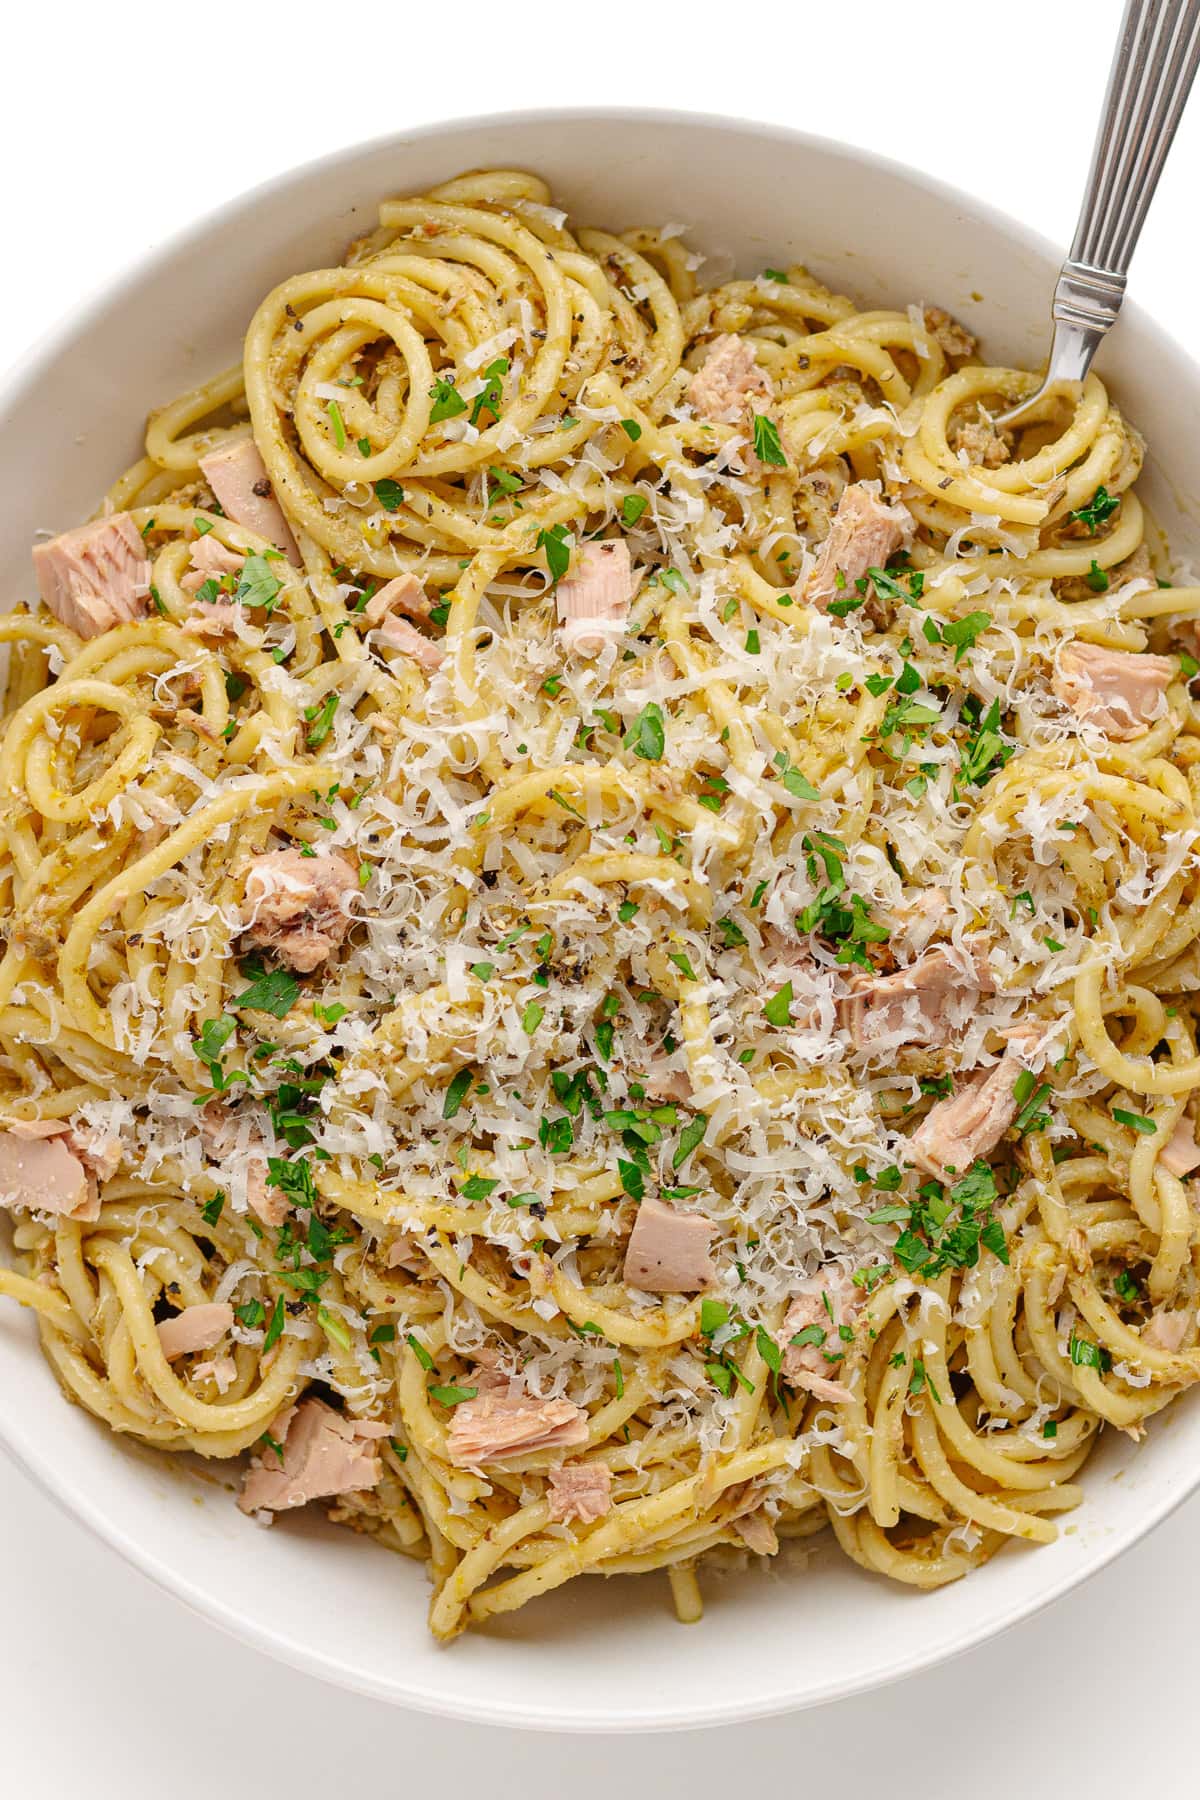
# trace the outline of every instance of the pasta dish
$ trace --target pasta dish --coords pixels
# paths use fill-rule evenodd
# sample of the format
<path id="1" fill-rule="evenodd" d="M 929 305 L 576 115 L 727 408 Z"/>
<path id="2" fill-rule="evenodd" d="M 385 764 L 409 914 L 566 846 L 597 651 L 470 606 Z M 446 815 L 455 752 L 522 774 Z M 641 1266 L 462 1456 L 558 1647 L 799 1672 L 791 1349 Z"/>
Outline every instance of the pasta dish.
<path id="1" fill-rule="evenodd" d="M 217 1463 L 259 1525 L 306 1504 L 430 1568 L 432 1632 L 449 1640 L 581 1575 L 666 1571 L 680 1619 L 699 1618 L 704 1569 L 764 1559 L 828 1526 L 855 1564 L 921 1589 L 960 1578 L 1011 1540 L 1051 1542 L 1103 1426 L 1135 1436 L 1200 1373 L 1196 1002 L 1200 989 L 1200 588 L 1170 568 L 1134 492 L 1144 448 L 1095 375 L 1006 430 L 996 416 L 1037 387 L 1032 374 L 984 365 L 973 337 L 936 304 L 864 311 L 795 264 L 712 283 L 682 229 L 574 229 L 537 177 L 500 169 L 386 203 L 341 264 L 282 280 L 249 322 L 242 361 L 151 416 L 144 451 L 85 523 L 38 520 L 30 588 L 6 616 L 0 986 L 0 1192 L 14 1244 L 0 1292 L 30 1308 L 63 1391 L 119 1434 Z"/>

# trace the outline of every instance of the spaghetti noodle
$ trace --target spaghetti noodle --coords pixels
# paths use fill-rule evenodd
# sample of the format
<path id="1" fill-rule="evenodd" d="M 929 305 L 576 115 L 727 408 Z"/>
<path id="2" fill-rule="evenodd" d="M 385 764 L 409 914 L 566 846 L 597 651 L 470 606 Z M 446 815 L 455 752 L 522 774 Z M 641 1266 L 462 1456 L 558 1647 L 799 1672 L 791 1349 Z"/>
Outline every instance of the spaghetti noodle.
<path id="1" fill-rule="evenodd" d="M 1200 1373 L 1193 1123 L 1200 923 L 1200 712 L 1191 691 L 1200 589 L 1157 579 L 1134 486 L 1143 450 L 1095 376 L 1006 435 L 991 416 L 1035 387 L 1031 375 L 979 364 L 972 340 L 938 310 L 862 311 L 796 266 L 704 287 L 702 264 L 674 231 L 572 231 L 537 178 L 494 170 L 388 203 L 340 267 L 292 276 L 261 303 L 240 365 L 163 409 L 99 513 L 133 536 L 46 547 L 50 604 L 6 616 L 0 1049 L 3 1175 L 17 1249 L 0 1291 L 30 1307 L 67 1396 L 153 1447 L 251 1461 L 242 1502 L 265 1515 L 307 1500 L 432 1569 L 432 1630 L 449 1639 L 581 1574 L 667 1570 L 681 1618 L 697 1618 L 704 1558 L 770 1554 L 828 1524 L 856 1563 L 921 1588 L 958 1578 L 1011 1539 L 1047 1543 L 1103 1425 L 1134 1434 Z"/>

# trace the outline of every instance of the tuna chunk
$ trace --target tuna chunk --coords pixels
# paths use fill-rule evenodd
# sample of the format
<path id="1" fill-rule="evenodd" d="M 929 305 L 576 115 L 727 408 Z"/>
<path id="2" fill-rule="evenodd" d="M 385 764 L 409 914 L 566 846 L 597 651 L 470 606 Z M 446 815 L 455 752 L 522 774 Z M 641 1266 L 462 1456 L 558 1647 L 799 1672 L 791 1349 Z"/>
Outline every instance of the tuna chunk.
<path id="1" fill-rule="evenodd" d="M 83 639 L 91 639 L 116 626 L 145 616 L 151 569 L 141 536 L 129 513 L 118 513 L 73 529 L 33 547 L 33 561 L 42 600 L 56 618 Z"/>
<path id="2" fill-rule="evenodd" d="M 779 1541 L 775 1526 L 768 1513 L 763 1508 L 757 1508 L 733 1521 L 737 1533 L 746 1547 L 754 1554 L 760 1556 L 772 1556 L 778 1553 Z"/>
<path id="3" fill-rule="evenodd" d="M 69 1136 L 60 1126 L 51 1134 L 32 1135 L 21 1129 L 0 1131 L 0 1205 L 45 1211 L 88 1223 L 100 1217 L 100 1201 L 97 1183 L 81 1156 L 70 1147 Z"/>
<path id="4" fill-rule="evenodd" d="M 1168 1310 L 1159 1308 L 1153 1313 L 1141 1332 L 1142 1341 L 1153 1348 L 1169 1353 L 1176 1353 L 1182 1348 L 1193 1315 L 1187 1310 Z"/>
<path id="5" fill-rule="evenodd" d="M 565 1399 L 544 1400 L 510 1384 L 479 1384 L 482 1389 L 475 1398 L 455 1406 L 447 1434 L 450 1461 L 462 1468 L 545 1450 L 576 1446 L 588 1441 L 587 1412 Z"/>
<path id="6" fill-rule="evenodd" d="M 1122 652 L 1086 643 L 1072 642 L 1063 649 L 1052 682 L 1054 694 L 1082 720 L 1109 737 L 1123 742 L 1143 735 L 1162 711 L 1162 699 L 1170 682 L 1178 676 L 1178 663 L 1174 659 L 1145 653 Z"/>
<path id="7" fill-rule="evenodd" d="M 915 1165 L 941 1181 L 964 1175 L 977 1159 L 989 1155 L 1014 1119 L 1019 1108 L 1014 1089 L 1017 1079 L 1028 1067 L 1025 1035 L 1010 1040 L 999 1063 L 989 1070 L 977 1072 L 952 1095 L 937 1102 L 909 1138 L 909 1153 Z"/>
<path id="8" fill-rule="evenodd" d="M 241 604 L 229 598 L 212 602 L 197 601 L 194 610 L 190 612 L 182 627 L 186 634 L 207 641 L 218 641 L 237 635 L 239 623 L 246 617 Z"/>
<path id="9" fill-rule="evenodd" d="M 282 960 L 299 973 L 310 973 L 339 947 L 353 922 L 348 903 L 359 890 L 358 877 L 345 858 L 336 853 L 306 858 L 298 849 L 287 849 L 256 856 L 248 873 L 243 928 L 252 943 L 272 949 Z"/>
<path id="10" fill-rule="evenodd" d="M 977 340 L 943 308 L 935 306 L 924 308 L 924 322 L 927 329 L 936 339 L 947 357 L 962 359 L 973 357 L 977 350 Z"/>
<path id="11" fill-rule="evenodd" d="M 882 567 L 893 553 L 911 543 L 916 524 L 901 502 L 889 503 L 864 484 L 856 483 L 845 487 L 838 504 L 830 531 L 818 553 L 816 562 L 802 594 L 804 599 L 823 610 L 836 598 L 855 598 L 857 581 L 865 577 L 871 567 Z"/>
<path id="12" fill-rule="evenodd" d="M 849 1389 L 836 1378 L 840 1359 L 849 1347 L 849 1341 L 840 1336 L 842 1326 L 852 1330 L 856 1316 L 864 1303 L 864 1294 L 839 1266 L 819 1274 L 812 1285 L 793 1298 L 782 1327 L 783 1352 L 782 1373 L 788 1382 L 811 1393 L 816 1399 L 837 1403 L 851 1399 Z M 797 1345 L 792 1340 L 798 1335 L 807 1333 L 809 1341 Z"/>
<path id="13" fill-rule="evenodd" d="M 890 1050 L 903 1045 L 929 1048 L 945 1044 L 954 1032 L 967 1024 L 980 995 L 995 991 L 986 960 L 986 948 L 980 943 L 974 949 L 970 974 L 963 973 L 961 959 L 940 948 L 928 952 L 907 968 L 885 977 L 860 976 L 851 981 L 852 996 L 841 1004 L 840 1017 L 856 1051 L 869 1054 L 881 1047 Z"/>
<path id="14" fill-rule="evenodd" d="M 194 1384 L 209 1377 L 214 1381 L 219 1394 L 223 1395 L 237 1378 L 237 1366 L 235 1360 L 229 1356 L 193 1365 L 189 1373 L 189 1378 Z"/>
<path id="15" fill-rule="evenodd" d="M 209 580 L 219 581 L 225 575 L 239 573 L 245 560 L 242 554 L 228 548 L 209 532 L 193 541 L 189 550 L 189 567 L 180 579 L 180 586 L 193 594 Z"/>
<path id="16" fill-rule="evenodd" d="M 291 1208 L 281 1190 L 267 1185 L 268 1151 L 261 1130 L 216 1100 L 212 1100 L 200 1110 L 198 1117 L 201 1138 L 208 1156 L 216 1163 L 234 1167 L 244 1158 L 247 1204 L 264 1224 L 276 1229 L 283 1224 Z M 231 1177 L 226 1176 L 227 1185 L 233 1186 Z"/>
<path id="17" fill-rule="evenodd" d="M 650 1198 L 641 1201 L 624 1259 L 623 1280 L 630 1286 L 643 1291 L 661 1293 L 697 1292 L 710 1286 L 717 1276 L 710 1257 L 710 1243 L 717 1226 L 699 1214 L 680 1212 L 658 1200 Z"/>
<path id="18" fill-rule="evenodd" d="M 263 460 L 252 438 L 243 436 L 221 445 L 200 459 L 199 467 L 225 514 L 239 525 L 276 545 L 293 564 L 301 562 L 297 544 L 273 490 Z"/>
<path id="19" fill-rule="evenodd" d="M 1181 1178 L 1200 1166 L 1200 1148 L 1196 1141 L 1194 1120 L 1184 1113 L 1179 1120 L 1169 1141 L 1159 1154 L 1158 1163 L 1172 1174 Z"/>
<path id="20" fill-rule="evenodd" d="M 283 1447 L 283 1466 L 268 1445 L 258 1466 L 252 1466 L 246 1474 L 238 1504 L 244 1512 L 277 1511 L 303 1505 L 313 1500 L 375 1487 L 381 1478 L 382 1467 L 374 1440 L 387 1435 L 387 1426 L 363 1423 L 338 1413 L 318 1399 L 307 1399 L 274 1420 L 270 1433 Z"/>
<path id="21" fill-rule="evenodd" d="M 171 1361 L 185 1354 L 212 1348 L 233 1325 L 233 1309 L 228 1303 L 204 1303 L 190 1306 L 157 1326 L 157 1333 L 164 1356 Z"/>
<path id="22" fill-rule="evenodd" d="M 86 1128 L 75 1128 L 60 1120 L 15 1120 L 0 1122 L 0 1129 L 24 1140 L 61 1138 L 69 1151 L 81 1161 L 86 1171 L 99 1182 L 106 1182 L 116 1174 L 123 1160 L 124 1148 L 119 1137 L 108 1135 Z"/>
<path id="23" fill-rule="evenodd" d="M 382 643 L 398 650 L 411 658 L 427 673 L 431 673 L 440 667 L 445 659 L 445 651 L 439 643 L 425 636 L 403 617 L 388 615 L 379 627 L 378 637 Z"/>
<path id="24" fill-rule="evenodd" d="M 558 619 L 563 647 L 583 655 L 594 655 L 624 630 L 635 587 L 628 545 L 622 538 L 584 544 L 578 556 L 573 574 L 559 583 L 556 593 Z"/>
<path id="25" fill-rule="evenodd" d="M 564 1464 L 550 1472 L 548 1494 L 551 1519 L 560 1522 L 575 1520 L 585 1524 L 596 1522 L 611 1510 L 611 1471 L 607 1465 L 599 1462 L 578 1462 Z"/>
<path id="26" fill-rule="evenodd" d="M 769 377 L 757 362 L 752 345 L 736 335 L 724 335 L 714 340 L 704 363 L 692 379 L 687 392 L 688 401 L 696 413 L 713 422 L 734 424 L 742 421 L 748 401 L 753 397 L 768 405 L 774 397 L 774 390 Z"/>
<path id="27" fill-rule="evenodd" d="M 379 626 L 388 615 L 397 611 L 416 621 L 428 620 L 433 607 L 422 584 L 411 574 L 405 574 L 386 583 L 373 594 L 363 610 L 363 617 L 370 626 Z"/>

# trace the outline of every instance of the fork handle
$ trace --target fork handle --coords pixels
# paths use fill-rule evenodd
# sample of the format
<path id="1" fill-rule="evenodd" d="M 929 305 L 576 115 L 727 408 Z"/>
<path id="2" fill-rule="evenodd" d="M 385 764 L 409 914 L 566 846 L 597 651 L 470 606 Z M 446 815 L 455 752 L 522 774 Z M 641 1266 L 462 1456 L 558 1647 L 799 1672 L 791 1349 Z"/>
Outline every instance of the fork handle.
<path id="1" fill-rule="evenodd" d="M 1047 381 L 1082 381 L 1103 338 L 1114 323 L 1123 302 L 1128 268 L 1200 61 L 1200 0 L 1127 0 L 1075 236 L 1057 282 L 1053 303 L 1054 330 Z"/>

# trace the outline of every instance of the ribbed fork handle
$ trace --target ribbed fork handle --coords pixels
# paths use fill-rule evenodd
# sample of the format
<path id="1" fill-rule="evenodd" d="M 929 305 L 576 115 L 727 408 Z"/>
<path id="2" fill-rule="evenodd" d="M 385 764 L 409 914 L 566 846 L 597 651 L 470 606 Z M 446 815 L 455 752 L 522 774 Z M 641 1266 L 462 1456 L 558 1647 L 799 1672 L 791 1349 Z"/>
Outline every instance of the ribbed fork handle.
<path id="1" fill-rule="evenodd" d="M 1128 0 L 1104 103 L 1084 199 L 1073 243 L 1056 285 L 1053 306 L 1054 332 L 1046 384 L 1083 379 L 1101 340 L 1114 323 L 1123 301 L 1128 268 L 1200 61 L 1200 0 Z"/>

